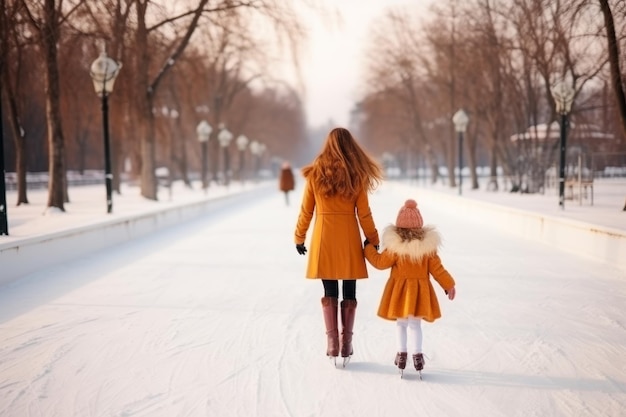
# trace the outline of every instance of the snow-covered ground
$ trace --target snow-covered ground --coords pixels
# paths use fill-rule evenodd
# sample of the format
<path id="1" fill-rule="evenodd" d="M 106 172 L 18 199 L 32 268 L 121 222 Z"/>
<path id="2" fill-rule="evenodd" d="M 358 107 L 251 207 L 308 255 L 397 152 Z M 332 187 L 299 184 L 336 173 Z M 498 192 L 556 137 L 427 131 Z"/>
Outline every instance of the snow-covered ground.
<path id="1" fill-rule="evenodd" d="M 280 192 L 268 189 L 266 196 L 213 211 L 206 216 L 86 257 L 42 270 L 0 288 L 0 417 L 76 416 L 149 417 L 196 416 L 607 416 L 626 416 L 626 271 L 509 234 L 505 230 L 481 226 L 453 210 L 420 199 L 419 191 L 410 185 L 386 183 L 370 200 L 379 231 L 394 220 L 405 198 L 416 198 L 426 223 L 436 224 L 443 236 L 442 261 L 457 281 L 457 299 L 449 302 L 438 287 L 443 319 L 423 326 L 427 359 L 423 382 L 409 369 L 401 380 L 392 362 L 396 351 L 395 325 L 375 315 L 388 272 L 371 269 L 370 279 L 359 281 L 353 357 L 347 369 L 334 369 L 325 357 L 325 339 L 320 303 L 322 288 L 318 281 L 304 279 L 306 258 L 298 255 L 292 242 L 300 188 L 287 207 Z M 26 215 L 21 225 L 11 226 L 18 236 L 31 233 Z M 74 205 L 67 208 L 70 213 L 79 210 L 81 199 L 76 191 Z M 123 212 L 124 198 L 119 197 L 113 208 Z M 71 216 L 56 215 L 57 227 Z M 51 222 L 39 219 L 39 230 Z M 9 209 L 16 219 L 20 208 Z"/>

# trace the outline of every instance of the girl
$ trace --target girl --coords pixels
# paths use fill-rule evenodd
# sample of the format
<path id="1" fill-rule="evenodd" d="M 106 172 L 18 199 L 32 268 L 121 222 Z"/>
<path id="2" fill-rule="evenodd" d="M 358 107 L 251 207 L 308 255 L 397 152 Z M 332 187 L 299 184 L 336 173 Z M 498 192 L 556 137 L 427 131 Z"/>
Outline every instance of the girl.
<path id="1" fill-rule="evenodd" d="M 315 213 L 315 223 L 310 244 L 311 249 L 306 272 L 306 278 L 323 280 L 324 296 L 321 300 L 327 338 L 327 356 L 335 358 L 341 353 L 344 367 L 353 353 L 352 338 L 356 304 L 356 280 L 368 277 L 361 242 L 360 227 L 368 240 L 374 245 L 378 245 L 379 237 L 369 205 L 368 194 L 383 180 L 382 168 L 364 152 L 347 129 L 335 128 L 328 135 L 321 152 L 311 164 L 301 169 L 306 181 L 295 232 L 295 242 L 298 253 L 304 255 L 307 251 L 304 244 L 310 223 Z M 339 339 L 338 316 L 339 280 L 343 280 L 342 285 L 343 300 L 340 304 L 342 331 Z"/>
<path id="2" fill-rule="evenodd" d="M 430 274 L 445 291 L 449 299 L 453 300 L 455 296 L 455 281 L 443 265 L 437 253 L 438 248 L 441 244 L 441 237 L 433 226 L 424 226 L 422 217 L 415 201 L 408 199 L 399 211 L 395 226 L 391 225 L 384 229 L 382 236 L 383 251 L 379 254 L 376 248 L 366 239 L 364 243 L 365 258 L 377 269 L 391 269 L 389 278 L 384 289 L 378 312 L 379 317 L 396 321 L 398 340 L 398 351 L 394 362 L 402 373 L 406 366 L 407 358 L 407 327 L 410 331 L 413 352 L 412 357 L 414 366 L 420 375 L 425 363 L 422 351 L 422 341 L 421 320 L 432 322 L 441 316 L 438 300 L 430 280 Z"/>

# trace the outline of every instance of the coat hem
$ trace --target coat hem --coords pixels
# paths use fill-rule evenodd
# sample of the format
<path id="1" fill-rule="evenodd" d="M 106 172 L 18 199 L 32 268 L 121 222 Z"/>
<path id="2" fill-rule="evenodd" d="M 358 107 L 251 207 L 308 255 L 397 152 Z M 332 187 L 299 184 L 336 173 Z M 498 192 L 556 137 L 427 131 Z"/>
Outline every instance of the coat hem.
<path id="1" fill-rule="evenodd" d="M 330 277 L 313 277 L 307 276 L 304 278 L 309 279 L 313 279 L 336 280 L 352 280 L 367 279 L 370 278 L 366 276 L 364 277 L 349 277 L 344 278 Z"/>

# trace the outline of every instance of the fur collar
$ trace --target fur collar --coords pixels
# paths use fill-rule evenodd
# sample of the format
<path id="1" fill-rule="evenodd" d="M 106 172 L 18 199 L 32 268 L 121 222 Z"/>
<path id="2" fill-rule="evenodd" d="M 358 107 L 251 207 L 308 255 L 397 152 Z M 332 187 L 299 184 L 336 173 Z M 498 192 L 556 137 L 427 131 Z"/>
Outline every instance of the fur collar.
<path id="1" fill-rule="evenodd" d="M 434 254 L 441 245 L 442 241 L 441 236 L 434 226 L 428 225 L 423 227 L 425 234 L 423 240 L 402 241 L 400 237 L 397 233 L 395 225 L 388 225 L 383 231 L 381 243 L 383 249 L 397 254 L 401 256 L 407 256 L 414 261 L 418 261 L 425 256 Z"/>

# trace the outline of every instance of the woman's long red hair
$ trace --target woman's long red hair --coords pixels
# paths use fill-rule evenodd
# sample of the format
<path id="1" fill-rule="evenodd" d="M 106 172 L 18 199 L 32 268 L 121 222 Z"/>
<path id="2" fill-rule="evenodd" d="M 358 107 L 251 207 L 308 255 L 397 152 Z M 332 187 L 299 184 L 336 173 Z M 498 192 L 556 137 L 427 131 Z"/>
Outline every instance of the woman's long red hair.
<path id="1" fill-rule="evenodd" d="M 369 192 L 374 190 L 383 180 L 383 172 L 381 166 L 362 149 L 348 130 L 344 128 L 334 128 L 328 135 L 320 153 L 311 164 L 302 169 L 303 176 L 315 182 L 325 197 L 329 197 L 337 195 L 347 198 L 352 198 L 359 194 L 364 188 Z"/>

